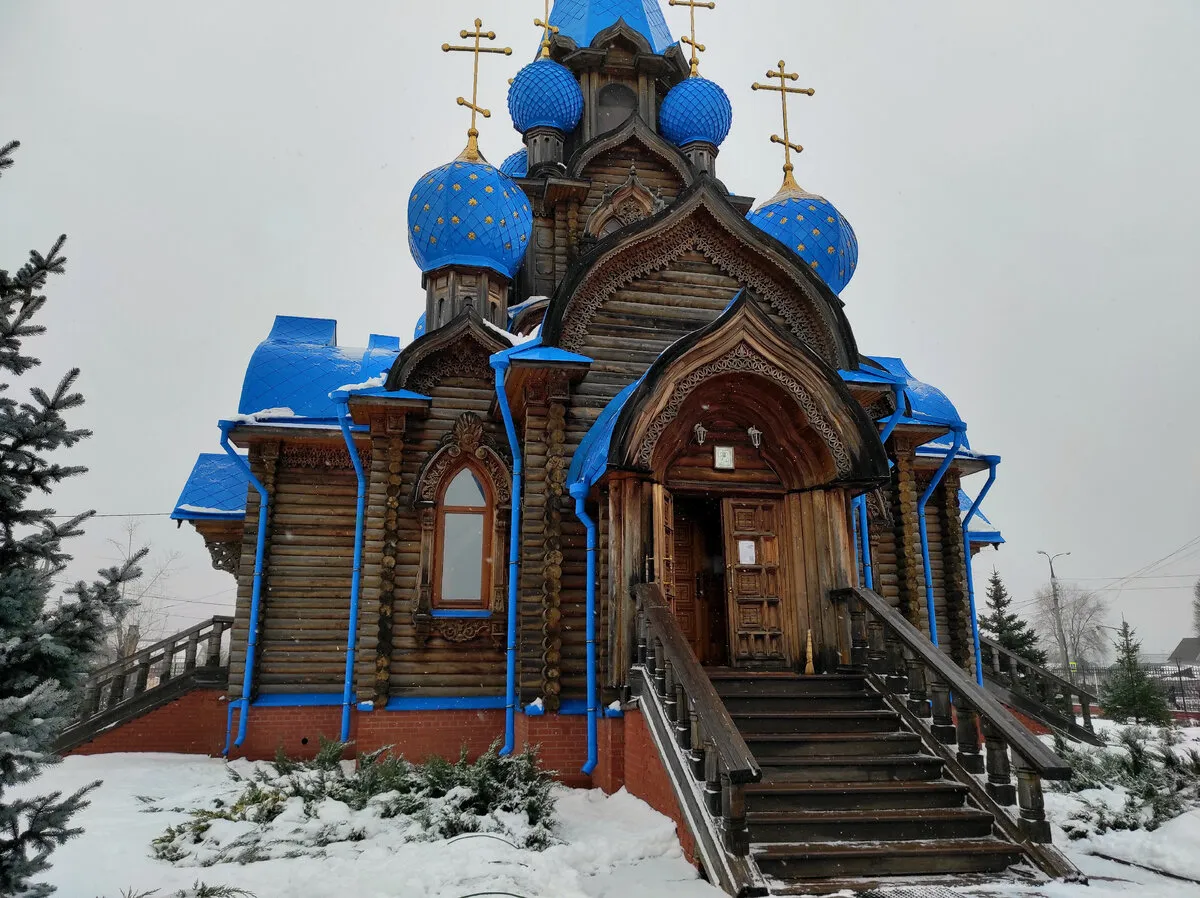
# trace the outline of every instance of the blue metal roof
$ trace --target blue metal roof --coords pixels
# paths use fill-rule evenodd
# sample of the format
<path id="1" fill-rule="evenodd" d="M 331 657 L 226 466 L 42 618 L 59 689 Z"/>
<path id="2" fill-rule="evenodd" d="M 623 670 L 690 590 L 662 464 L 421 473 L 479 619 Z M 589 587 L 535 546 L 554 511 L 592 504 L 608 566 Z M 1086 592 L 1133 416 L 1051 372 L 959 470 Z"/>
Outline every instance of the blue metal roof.
<path id="1" fill-rule="evenodd" d="M 248 483 L 248 478 L 244 468 L 226 453 L 200 455 L 180 495 L 175 508 L 171 515 L 172 520 L 241 520 L 245 517 Z"/>
<path id="2" fill-rule="evenodd" d="M 965 423 L 954 405 L 942 391 L 913 377 L 901 359 L 892 357 L 871 357 L 870 360 L 883 368 L 888 374 L 902 379 L 905 397 L 908 405 L 908 414 L 900 420 L 900 424 L 931 426 L 941 426 L 951 429 L 965 428 Z"/>
<path id="3" fill-rule="evenodd" d="M 597 34 L 623 19 L 626 25 L 646 38 L 654 52 L 661 55 L 675 43 L 662 11 L 659 0 L 556 0 L 550 16 L 550 24 L 557 27 L 562 36 L 571 38 L 581 48 L 590 46 Z"/>
<path id="4" fill-rule="evenodd" d="M 980 511 L 975 513 L 970 526 L 969 533 L 971 542 L 996 545 L 1004 544 L 1005 542 L 1000 530 Z M 972 501 L 965 491 L 959 490 L 959 499 L 960 515 L 964 520 L 971 507 Z"/>
<path id="5" fill-rule="evenodd" d="M 567 478 L 568 486 L 581 483 L 589 488 L 601 478 L 607 469 L 609 452 L 614 429 L 621 412 L 633 393 L 642 382 L 640 378 L 619 393 L 605 408 L 584 437 L 574 454 Z"/>
<path id="6" fill-rule="evenodd" d="M 248 366 L 239 403 L 239 415 L 253 415 L 269 410 L 276 412 L 263 418 L 333 421 L 338 415 L 329 393 L 348 385 L 380 380 L 390 368 L 400 350 L 400 340 L 396 337 L 372 335 L 367 349 L 338 347 L 335 320 L 278 316 L 269 336 L 255 351 Z"/>

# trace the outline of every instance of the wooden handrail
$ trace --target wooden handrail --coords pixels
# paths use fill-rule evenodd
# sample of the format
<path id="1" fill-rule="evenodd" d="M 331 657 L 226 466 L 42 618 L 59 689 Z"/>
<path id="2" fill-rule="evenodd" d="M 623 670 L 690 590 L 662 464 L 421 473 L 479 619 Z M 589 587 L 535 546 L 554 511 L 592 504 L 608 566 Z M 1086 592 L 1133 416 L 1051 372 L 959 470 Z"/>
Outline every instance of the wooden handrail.
<path id="1" fill-rule="evenodd" d="M 104 679 L 120 673 L 123 668 L 128 672 L 138 667 L 145 661 L 155 654 L 177 646 L 194 635 L 198 636 L 211 629 L 218 628 L 223 631 L 232 628 L 234 618 L 226 616 L 215 616 L 210 619 L 137 651 L 133 654 L 92 671 L 87 678 L 91 680 Z"/>
<path id="2" fill-rule="evenodd" d="M 752 783 L 761 780 L 761 770 L 711 681 L 703 669 L 690 644 L 684 635 L 658 584 L 652 583 L 634 587 L 634 598 L 644 612 L 652 632 L 662 643 L 666 656 L 672 663 L 674 679 L 683 689 L 691 701 L 693 712 L 704 720 L 706 733 L 719 759 L 722 769 L 733 783 Z"/>
<path id="3" fill-rule="evenodd" d="M 1052 682 L 1066 692 L 1095 704 L 1099 704 L 1099 697 L 1095 694 L 1078 685 L 1073 683 L 1044 667 L 1034 663 L 1014 652 L 988 637 L 980 634 L 980 642 L 982 646 L 1032 672 L 1042 679 Z"/>
<path id="4" fill-rule="evenodd" d="M 1064 780 L 1071 777 L 1071 767 L 1018 721 L 1007 708 L 986 692 L 959 666 L 898 612 L 881 595 L 861 587 L 851 587 L 832 591 L 834 600 L 852 599 L 860 603 L 926 667 L 932 670 L 956 696 L 960 697 L 983 718 L 985 724 L 1021 756 L 1028 768 L 1047 779 Z"/>

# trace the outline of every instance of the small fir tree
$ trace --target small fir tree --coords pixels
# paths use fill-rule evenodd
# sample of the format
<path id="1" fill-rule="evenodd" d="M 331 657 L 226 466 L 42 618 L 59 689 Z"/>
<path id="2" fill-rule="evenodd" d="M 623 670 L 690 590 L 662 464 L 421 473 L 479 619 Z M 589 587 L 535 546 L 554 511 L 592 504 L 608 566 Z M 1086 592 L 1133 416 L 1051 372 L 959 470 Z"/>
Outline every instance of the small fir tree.
<path id="1" fill-rule="evenodd" d="M 1027 622 L 1011 610 L 1012 600 L 995 567 L 988 581 L 986 600 L 991 613 L 980 616 L 979 625 L 981 630 L 1005 648 L 1034 664 L 1045 666 L 1048 656 L 1039 646 L 1038 636 Z"/>
<path id="2" fill-rule="evenodd" d="M 1161 725 L 1169 725 L 1172 721 L 1172 715 L 1162 686 L 1150 677 L 1140 664 L 1139 659 L 1141 643 L 1135 639 L 1135 631 L 1124 620 L 1119 635 L 1113 644 L 1118 654 L 1117 661 L 1101 693 L 1101 704 L 1106 716 L 1119 723 L 1130 722 Z"/>
<path id="3" fill-rule="evenodd" d="M 45 765 L 54 762 L 53 739 L 72 717 L 78 687 L 105 637 L 107 625 L 121 605 L 121 585 L 138 577 L 138 552 L 124 564 L 101 572 L 95 583 L 76 582 L 58 602 L 50 599 L 54 582 L 70 560 L 62 541 L 78 535 L 90 513 L 57 522 L 53 510 L 26 507 L 34 492 L 49 493 L 61 480 L 84 473 L 84 468 L 51 462 L 48 454 L 74 445 L 91 434 L 68 426 L 63 414 L 82 405 L 83 397 L 73 390 L 78 369 L 68 372 L 50 393 L 34 386 L 29 400 L 18 402 L 9 383 L 0 383 L 0 895 L 39 898 L 53 893 L 53 887 L 29 881 L 48 867 L 50 852 L 78 832 L 69 822 L 95 784 L 68 795 L 12 796 L 13 787 L 33 780 Z M 45 332 L 34 320 L 46 301 L 41 293 L 50 275 L 63 272 L 65 260 L 61 253 L 65 238 L 60 237 L 46 256 L 32 251 L 28 263 L 14 274 L 0 268 L 0 374 L 18 379 L 40 363 L 22 352 L 24 340 Z M 17 142 L 0 147 L 0 173 L 9 166 Z"/>

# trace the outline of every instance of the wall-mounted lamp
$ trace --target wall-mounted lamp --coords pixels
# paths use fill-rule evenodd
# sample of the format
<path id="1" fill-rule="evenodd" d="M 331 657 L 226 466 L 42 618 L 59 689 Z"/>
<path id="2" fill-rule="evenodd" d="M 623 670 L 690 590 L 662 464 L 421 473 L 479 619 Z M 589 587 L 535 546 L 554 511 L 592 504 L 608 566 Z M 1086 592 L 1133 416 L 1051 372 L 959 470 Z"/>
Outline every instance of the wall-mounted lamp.
<path id="1" fill-rule="evenodd" d="M 695 439 L 697 444 L 703 446 L 705 442 L 707 434 L 707 431 L 701 423 L 697 423 L 693 428 Z"/>
<path id="2" fill-rule="evenodd" d="M 761 447 L 763 432 L 753 425 L 747 430 L 753 447 L 757 449 Z"/>

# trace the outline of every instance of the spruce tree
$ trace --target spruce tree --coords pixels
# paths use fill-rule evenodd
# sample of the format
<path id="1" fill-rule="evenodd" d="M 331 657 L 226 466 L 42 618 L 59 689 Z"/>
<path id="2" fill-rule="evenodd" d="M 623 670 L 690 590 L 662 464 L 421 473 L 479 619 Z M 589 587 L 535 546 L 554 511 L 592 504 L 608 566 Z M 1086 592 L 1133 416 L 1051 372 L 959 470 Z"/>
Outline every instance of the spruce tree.
<path id="1" fill-rule="evenodd" d="M 57 734 L 71 719 L 81 681 L 105 637 L 107 626 L 121 604 L 121 584 L 137 578 L 141 553 L 120 566 L 104 570 L 92 584 L 78 581 L 54 599 L 54 584 L 70 560 L 62 541 L 79 535 L 91 512 L 57 521 L 53 510 L 26 506 L 35 493 L 48 494 L 62 480 L 85 473 L 83 468 L 50 461 L 49 454 L 73 446 L 91 434 L 68 426 L 63 414 L 82 405 L 83 397 L 74 390 L 79 370 L 70 370 L 50 392 L 34 386 L 24 402 L 14 398 L 12 383 L 0 383 L 0 895 L 41 898 L 55 891 L 50 885 L 30 883 L 31 878 L 48 868 L 50 852 L 80 831 L 69 822 L 96 783 L 65 797 L 60 793 L 13 796 L 13 787 L 35 779 L 44 766 L 57 760 L 51 748 Z M 32 252 L 27 263 L 14 274 L 0 268 L 0 376 L 10 380 L 24 376 L 40 362 L 23 352 L 23 341 L 45 332 L 34 320 L 47 301 L 42 293 L 49 276 L 64 271 L 63 236 L 46 255 Z M 15 141 L 0 148 L 0 173 L 11 164 Z"/>
<path id="2" fill-rule="evenodd" d="M 987 635 L 1005 648 L 1034 664 L 1045 666 L 1048 656 L 1039 646 L 1038 636 L 1028 623 L 1011 610 L 1012 600 L 996 569 L 994 567 L 987 586 L 986 601 L 991 613 L 979 616 L 979 628 Z"/>
<path id="3" fill-rule="evenodd" d="M 1119 656 L 1101 692 L 1101 704 L 1106 717 L 1120 723 L 1129 722 L 1165 725 L 1172 723 L 1172 716 L 1163 688 L 1140 666 L 1139 659 L 1141 644 L 1135 637 L 1135 631 L 1123 620 L 1119 636 L 1113 643 Z"/>

